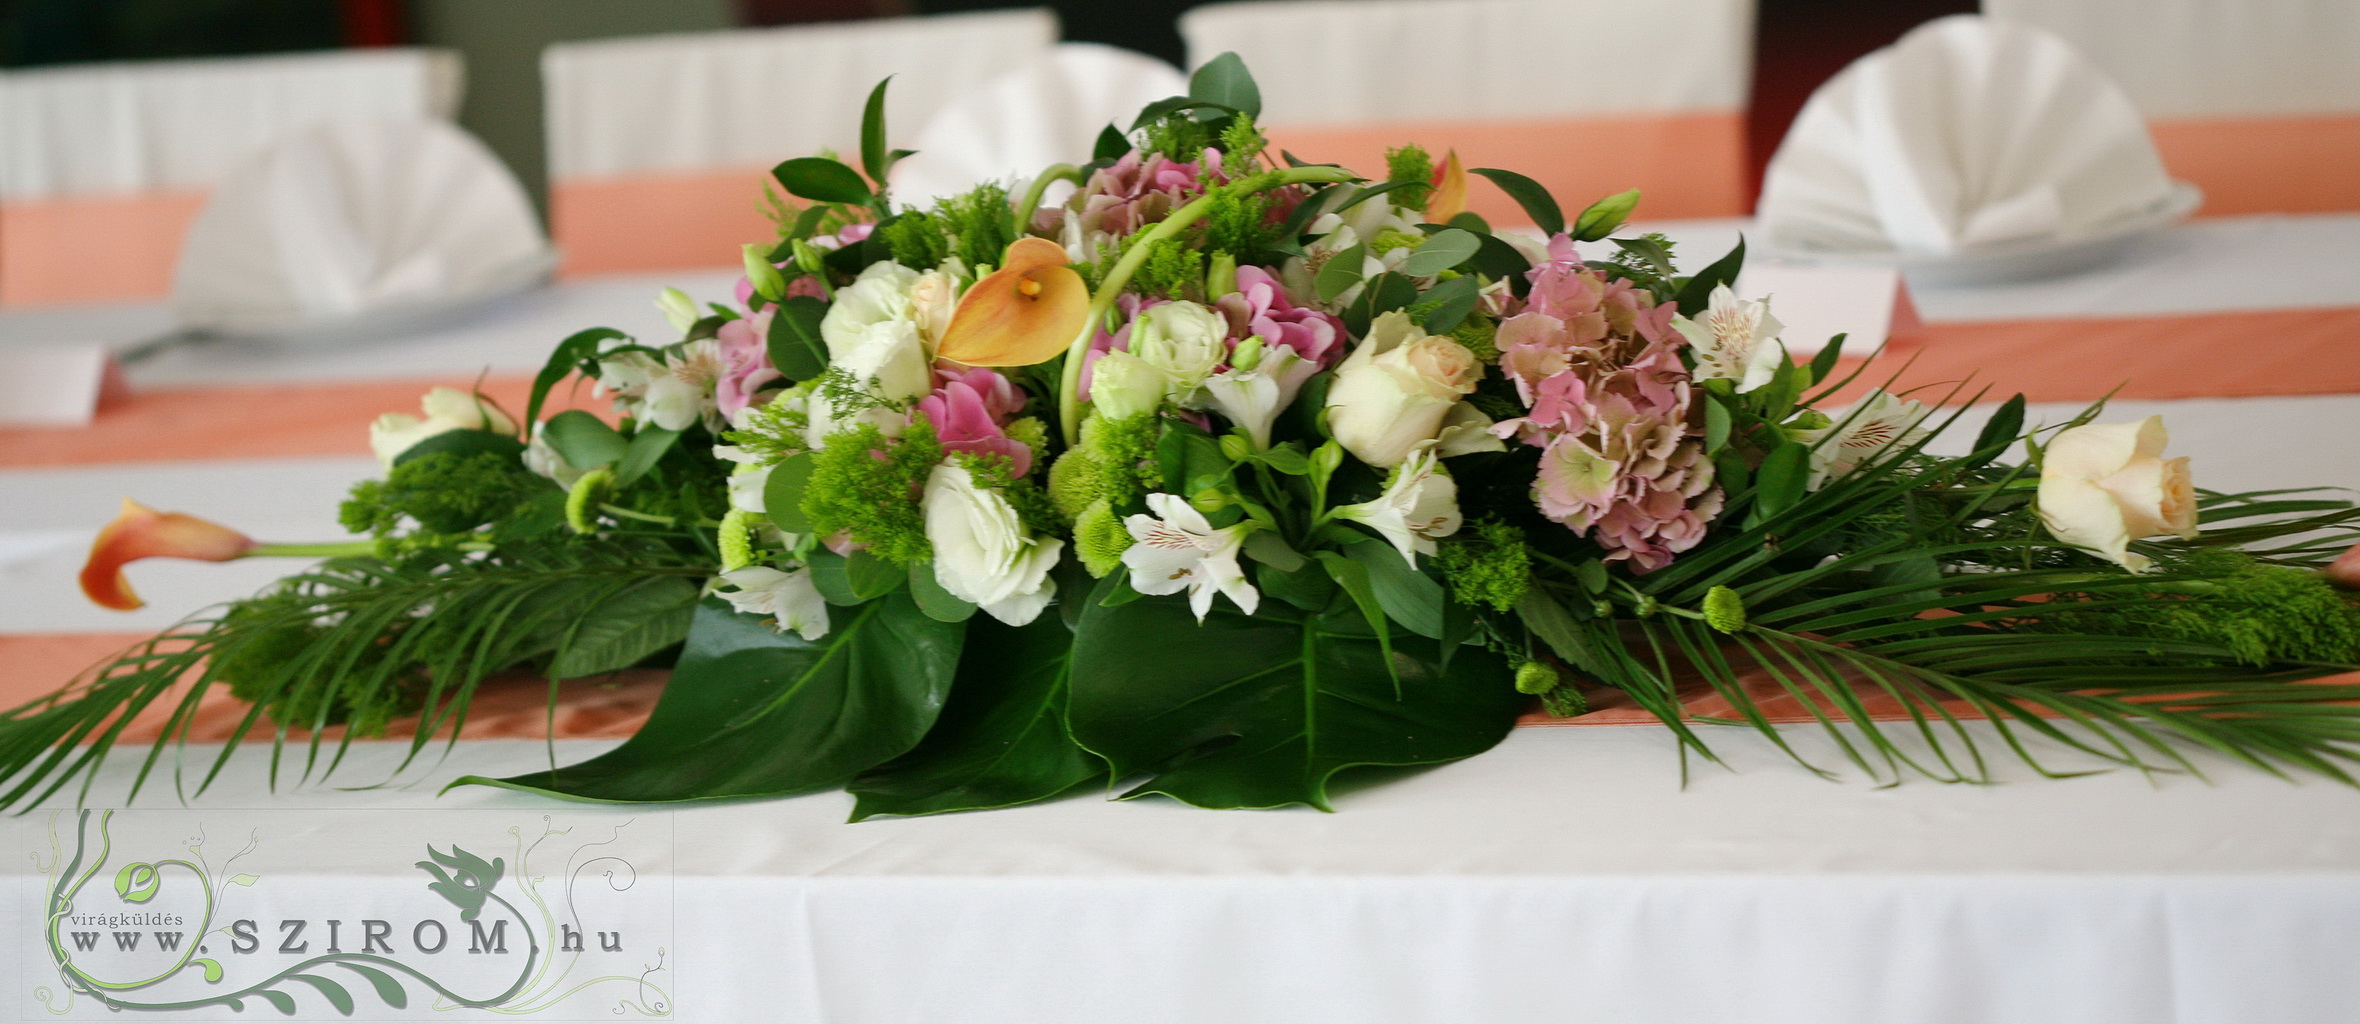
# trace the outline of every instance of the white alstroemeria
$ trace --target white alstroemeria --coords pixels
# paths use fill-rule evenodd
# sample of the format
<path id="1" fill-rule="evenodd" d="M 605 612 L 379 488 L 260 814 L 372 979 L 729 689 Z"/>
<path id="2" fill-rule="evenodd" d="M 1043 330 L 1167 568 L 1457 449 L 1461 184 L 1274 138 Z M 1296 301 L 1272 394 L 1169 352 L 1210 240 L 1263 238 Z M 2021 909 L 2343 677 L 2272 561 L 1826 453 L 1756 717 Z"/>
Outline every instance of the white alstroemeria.
<path id="1" fill-rule="evenodd" d="M 1434 452 L 1438 458 L 1447 458 L 1468 454 L 1508 450 L 1505 442 L 1493 432 L 1494 421 L 1471 402 L 1462 400 L 1447 411 L 1436 437 Z"/>
<path id="2" fill-rule="evenodd" d="M 1210 611 L 1215 593 L 1227 594 L 1242 612 L 1252 614 L 1258 606 L 1259 592 L 1246 580 L 1238 556 L 1252 525 L 1246 522 L 1215 530 L 1200 512 L 1178 495 L 1160 492 L 1147 495 L 1145 501 L 1153 515 L 1131 515 L 1124 520 L 1125 527 L 1136 542 L 1122 554 L 1122 563 L 1131 569 L 1131 585 L 1142 594 L 1154 596 L 1189 590 L 1191 608 L 1200 623 Z"/>
<path id="3" fill-rule="evenodd" d="M 663 313 L 667 321 L 674 330 L 686 334 L 702 317 L 702 313 L 693 298 L 677 288 L 667 287 L 660 292 L 654 302 L 657 309 Z"/>
<path id="4" fill-rule="evenodd" d="M 1364 291 L 1365 283 L 1356 283 L 1327 302 L 1318 302 L 1313 282 L 1317 271 L 1351 248 L 1368 242 L 1360 268 L 1362 282 L 1399 268 L 1415 247 L 1402 247 L 1373 252 L 1375 240 L 1389 233 L 1422 238 L 1416 219 L 1380 196 L 1357 204 L 1340 214 L 1328 211 L 1313 219 L 1305 230 L 1313 238 L 1304 248 L 1309 258 L 1293 257 L 1280 267 L 1280 278 L 1293 300 L 1302 305 L 1313 305 L 1332 311 L 1349 306 Z"/>
<path id="5" fill-rule="evenodd" d="M 1738 301 L 1726 283 L 1713 288 L 1708 309 L 1697 320 L 1675 315 L 1671 326 L 1689 341 L 1695 359 L 1694 378 L 1698 380 L 1727 379 L 1737 381 L 1736 392 L 1748 393 L 1770 382 L 1783 362 L 1784 352 L 1777 339 L 1783 326 L 1769 313 L 1767 301 Z"/>
<path id="6" fill-rule="evenodd" d="M 1406 562 L 1415 567 L 1417 554 L 1433 555 L 1438 549 L 1434 539 L 1455 534 L 1463 523 L 1454 480 L 1439 468 L 1439 461 L 1430 444 L 1419 448 L 1394 470 L 1382 495 L 1370 501 L 1335 508 L 1334 516 L 1362 523 L 1375 530 L 1398 550 Z"/>
<path id="7" fill-rule="evenodd" d="M 1256 450 L 1269 448 L 1271 431 L 1276 417 L 1294 401 L 1304 383 L 1319 372 L 1320 366 L 1288 347 L 1267 348 L 1251 369 L 1229 369 L 1206 379 L 1203 390 L 1205 402 L 1235 425 L 1246 430 Z"/>
<path id="8" fill-rule="evenodd" d="M 1808 489 L 1817 490 L 1828 481 L 1882 460 L 1890 452 L 1916 443 L 1932 432 L 1920 426 L 1930 413 L 1922 403 L 1900 399 L 1879 389 L 1828 428 L 1797 432 L 1796 439 L 1813 444 Z"/>
<path id="9" fill-rule="evenodd" d="M 774 628 L 780 632 L 795 631 L 807 641 L 818 641 L 831 629 L 827 605 L 811 580 L 808 569 L 800 567 L 786 571 L 760 566 L 749 566 L 721 574 L 720 580 L 737 589 L 717 592 L 738 612 L 772 619 Z"/>
<path id="10" fill-rule="evenodd" d="M 544 435 L 543 424 L 535 423 L 532 436 L 522 456 L 523 465 L 531 472 L 551 480 L 561 487 L 570 490 L 585 472 L 575 468 L 548 443 Z"/>
<path id="11" fill-rule="evenodd" d="M 2169 435 L 2159 415 L 2133 423 L 2089 424 L 2061 431 L 2044 449 L 2036 503 L 2043 524 L 2061 542 L 2096 553 L 2137 573 L 2150 568 L 2152 559 L 2126 549 L 2133 540 L 2168 535 L 2189 539 L 2198 535 L 2196 499 L 2187 457 L 2162 459 Z"/>
<path id="12" fill-rule="evenodd" d="M 395 458 L 419 442 L 452 430 L 469 429 L 505 434 L 515 434 L 516 423 L 494 404 L 474 394 L 449 387 L 435 387 L 420 399 L 424 418 L 402 413 L 385 413 L 373 421 L 369 429 L 371 449 L 382 465 L 390 469 Z"/>
<path id="13" fill-rule="evenodd" d="M 1029 535 L 1016 509 L 996 490 L 979 486 L 968 469 L 947 461 L 933 469 L 924 488 L 923 505 L 926 535 L 934 550 L 935 579 L 945 590 L 1009 625 L 1022 626 L 1037 618 L 1053 598 L 1056 589 L 1048 574 L 1060 557 L 1063 540 Z"/>
<path id="14" fill-rule="evenodd" d="M 685 344 L 678 355 L 669 357 L 665 372 L 648 381 L 641 396 L 641 413 L 649 423 L 667 430 L 684 430 L 701 420 L 710 419 L 718 425 L 718 408 L 714 390 L 724 368 L 717 342 L 711 338 Z"/>
<path id="15" fill-rule="evenodd" d="M 774 466 L 740 463 L 727 479 L 726 486 L 728 501 L 731 508 L 757 514 L 766 514 L 765 491 Z"/>

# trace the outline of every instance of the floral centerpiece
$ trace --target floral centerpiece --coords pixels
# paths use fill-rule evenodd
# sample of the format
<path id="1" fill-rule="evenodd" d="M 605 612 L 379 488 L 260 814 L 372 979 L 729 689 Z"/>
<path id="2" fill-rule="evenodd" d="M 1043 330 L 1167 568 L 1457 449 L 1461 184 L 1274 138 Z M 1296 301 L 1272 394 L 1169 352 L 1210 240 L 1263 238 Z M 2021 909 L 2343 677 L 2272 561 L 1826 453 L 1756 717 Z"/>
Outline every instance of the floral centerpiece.
<path id="1" fill-rule="evenodd" d="M 523 667 L 555 681 L 668 664 L 669 687 L 637 736 L 592 760 L 484 783 L 595 801 L 670 801 L 850 789 L 862 816 L 1003 807 L 1092 786 L 1216 807 L 1327 806 L 1330 777 L 1349 767 L 1439 763 L 1484 752 L 1535 707 L 1568 716 L 1611 689 L 1661 718 L 1682 750 L 1712 756 L 1683 697 L 1702 689 L 1775 740 L 1750 680 L 1798 698 L 1872 776 L 1985 777 L 1972 717 L 2027 760 L 2033 738 L 2141 770 L 2188 770 L 2187 745 L 2342 779 L 2360 729 L 2360 685 L 2319 680 L 2360 660 L 2360 613 L 2328 567 L 2360 534 L 2360 510 L 2338 499 L 2196 491 L 2158 421 L 2028 428 L 2016 397 L 1950 456 L 1928 447 L 1979 393 L 1905 396 L 1872 389 L 1837 408 L 1842 338 L 1797 364 L 1767 306 L 1732 297 L 1743 247 L 1685 274 L 1661 235 L 1617 235 L 1638 194 L 1609 196 L 1571 217 L 1531 178 L 1400 147 L 1380 177 L 1273 153 L 1254 123 L 1260 97 L 1239 61 L 1226 55 L 1098 145 L 1095 160 L 917 208 L 890 202 L 881 84 L 869 103 L 858 166 L 824 155 L 779 164 L 775 240 L 745 247 L 746 277 L 728 304 L 663 293 L 673 334 L 648 340 L 595 328 L 559 343 L 521 411 L 448 389 L 371 431 L 386 472 L 343 505 L 349 544 L 271 548 L 216 525 L 133 506 L 99 538 L 82 582 L 100 603 L 134 606 L 122 566 L 144 556 L 336 555 L 258 595 L 188 622 L 0 722 L 9 804 L 36 799 L 97 763 L 127 718 L 185 682 L 174 724 L 220 686 L 252 704 L 245 726 L 309 729 L 309 767 L 401 716 L 419 716 L 413 753 L 459 721 L 484 678 Z M 1501 232 L 1463 208 L 1475 177 L 1512 195 L 1537 230 Z M 571 386 L 611 399 L 612 414 L 543 411 L 548 395 Z M 1915 728 L 1880 726 L 1872 702 L 1902 712 Z"/>

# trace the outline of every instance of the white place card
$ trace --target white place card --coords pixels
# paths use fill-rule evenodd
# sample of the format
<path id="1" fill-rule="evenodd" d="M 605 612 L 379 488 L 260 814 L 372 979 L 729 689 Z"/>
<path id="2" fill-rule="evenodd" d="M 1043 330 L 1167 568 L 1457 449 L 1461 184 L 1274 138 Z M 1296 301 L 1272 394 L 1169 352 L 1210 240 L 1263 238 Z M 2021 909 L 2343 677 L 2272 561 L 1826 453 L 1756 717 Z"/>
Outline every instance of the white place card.
<path id="1" fill-rule="evenodd" d="M 102 401 L 124 392 L 121 370 L 103 345 L 95 344 L 51 346 L 21 346 L 0 348 L 0 428 L 45 427 L 74 427 L 90 424 Z"/>
<path id="2" fill-rule="evenodd" d="M 1899 271 L 1887 268 L 1798 266 L 1764 262 L 1746 266 L 1733 288 L 1742 299 L 1770 299 L 1771 313 L 1785 326 L 1781 336 L 1790 354 L 1802 359 L 1818 352 L 1833 335 L 1846 334 L 1846 354 L 1865 356 L 1896 334 L 1915 329 L 1915 318 Z"/>

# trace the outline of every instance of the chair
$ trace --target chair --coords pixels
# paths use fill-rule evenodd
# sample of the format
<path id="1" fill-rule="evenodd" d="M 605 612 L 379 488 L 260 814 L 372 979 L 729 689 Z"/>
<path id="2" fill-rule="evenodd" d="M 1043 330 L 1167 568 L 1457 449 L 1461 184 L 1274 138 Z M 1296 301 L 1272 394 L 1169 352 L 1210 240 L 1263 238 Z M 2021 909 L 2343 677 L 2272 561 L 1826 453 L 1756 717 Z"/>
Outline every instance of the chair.
<path id="1" fill-rule="evenodd" d="M 1744 108 L 1750 79 L 1753 2 L 1740 0 L 1265 0 L 1207 5 L 1184 14 L 1181 25 L 1193 66 L 1228 50 L 1240 54 L 1262 88 L 1265 123 L 1274 142 L 1302 158 L 1382 171 L 1385 148 L 1416 141 L 1438 159 L 1454 147 L 1467 167 L 1511 167 L 1542 181 L 1571 212 L 1604 195 L 1635 187 L 1645 189 L 1644 217 L 1740 216 L 1746 208 Z M 1470 190 L 1470 208 L 1492 220 L 1517 224 L 1528 220 L 1505 194 L 1482 185 Z"/>
<path id="2" fill-rule="evenodd" d="M 2122 85 L 2146 118 L 2168 170 L 2204 190 L 2209 215 L 2360 210 L 2360 5 L 2347 0 L 1984 0 L 1987 15 L 2035 24 L 2067 40 Z"/>
<path id="3" fill-rule="evenodd" d="M 975 86 L 1041 58 L 1057 40 L 1058 24 L 1047 10 L 1024 10 L 616 39 L 552 46 L 542 57 L 547 98 L 551 228 L 567 275 L 735 266 L 741 244 L 773 237 L 761 210 L 763 185 L 776 162 L 829 149 L 854 158 L 865 97 L 879 79 L 892 74 L 886 111 L 892 139 L 903 146 L 936 110 Z"/>
<path id="4" fill-rule="evenodd" d="M 1091 43 L 1062 43 L 1038 60 L 974 89 L 937 112 L 908 145 L 917 152 L 896 166 L 891 179 L 895 201 L 923 206 L 928 199 L 960 194 L 981 181 L 1028 179 L 1057 162 L 1087 163 L 1100 132 L 1110 124 L 1123 130 L 1144 105 L 1188 91 L 1186 77 L 1162 60 L 1119 48 Z"/>
<path id="5" fill-rule="evenodd" d="M 359 116 L 447 117 L 456 111 L 463 73 L 455 54 L 425 49 L 381 49 L 280 56 L 90 65 L 0 73 L 0 307 L 157 299 L 167 294 L 183 236 L 222 174 L 287 134 L 332 118 Z"/>

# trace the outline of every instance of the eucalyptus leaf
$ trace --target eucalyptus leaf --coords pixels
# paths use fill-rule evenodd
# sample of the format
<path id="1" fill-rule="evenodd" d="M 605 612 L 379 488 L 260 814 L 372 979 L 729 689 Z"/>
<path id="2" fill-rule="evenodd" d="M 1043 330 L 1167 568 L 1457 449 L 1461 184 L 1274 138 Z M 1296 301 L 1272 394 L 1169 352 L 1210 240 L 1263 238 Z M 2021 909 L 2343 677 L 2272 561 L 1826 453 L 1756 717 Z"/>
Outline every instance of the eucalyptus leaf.
<path id="1" fill-rule="evenodd" d="M 1420 636 L 1440 639 L 1444 634 L 1444 609 L 1449 599 L 1441 584 L 1403 560 L 1398 550 L 1389 543 L 1372 538 L 1344 546 L 1343 554 L 1365 568 L 1377 602 L 1391 621 Z"/>
<path id="2" fill-rule="evenodd" d="M 821 324 L 828 308 L 825 302 L 810 296 L 792 296 L 780 303 L 773 315 L 765 341 L 772 362 L 787 379 L 798 382 L 815 378 L 825 371 L 830 360 L 821 331 Z"/>
<path id="3" fill-rule="evenodd" d="M 911 563 L 908 569 L 908 582 L 911 593 L 921 610 L 930 617 L 946 622 L 963 622 L 974 616 L 978 610 L 977 606 L 952 594 L 938 582 L 932 561 Z"/>
<path id="4" fill-rule="evenodd" d="M 1148 771 L 1155 776 L 1125 796 L 1159 793 L 1202 807 L 1241 808 L 1304 804 L 1328 810 L 1328 782 L 1338 771 L 1355 766 L 1432 764 L 1473 756 L 1504 738 L 1523 704 L 1498 657 L 1472 647 L 1458 652 L 1444 672 L 1436 642 L 1404 636 L 1389 660 L 1375 640 L 1337 629 L 1330 620 L 1265 603 L 1261 614 L 1250 617 L 1219 601 L 1200 628 L 1184 600 L 1174 595 L 1086 611 L 1074 641 L 1069 719 L 1077 742 L 1108 761 L 1112 780 Z M 1398 698 L 1390 680 L 1396 671 L 1402 683 Z"/>
<path id="5" fill-rule="evenodd" d="M 885 103 L 887 88 L 893 76 L 888 75 L 873 88 L 866 101 L 861 128 L 861 147 L 863 166 L 879 194 L 883 192 L 892 160 L 887 141 Z"/>
<path id="6" fill-rule="evenodd" d="M 648 721 L 630 740 L 603 755 L 563 768 L 502 779 L 466 776 L 453 783 L 495 786 L 582 800 L 636 803 L 782 795 L 842 784 L 859 772 L 910 751 L 934 724 L 951 686 L 967 627 L 930 619 L 903 593 L 855 609 L 831 612 L 831 631 L 817 642 L 779 631 L 763 619 L 737 613 L 718 597 L 700 603 L 680 661 Z"/>
<path id="7" fill-rule="evenodd" d="M 1772 449 L 1764 458 L 1755 478 L 1757 507 L 1761 515 L 1772 516 L 1784 511 L 1800 502 L 1806 492 L 1810 469 L 1810 445 L 1790 442 Z"/>
<path id="8" fill-rule="evenodd" d="M 608 340 L 621 340 L 629 338 L 623 332 L 610 328 L 591 328 L 569 336 L 557 345 L 544 365 L 536 374 L 528 401 L 524 422 L 528 424 L 538 421 L 540 412 L 550 391 L 569 375 L 576 372 L 597 355 L 601 344 Z"/>
<path id="9" fill-rule="evenodd" d="M 1545 187 L 1525 175 L 1512 171 L 1494 168 L 1474 168 L 1470 173 L 1480 175 L 1490 180 L 1519 204 L 1544 235 L 1553 236 L 1564 230 L 1564 219 L 1560 207 Z"/>
<path id="10" fill-rule="evenodd" d="M 806 559 L 807 568 L 815 588 L 829 605 L 848 608 L 860 606 L 865 601 L 855 591 L 846 568 L 845 557 L 826 550 L 814 550 Z"/>
<path id="11" fill-rule="evenodd" d="M 1315 292 L 1321 302 L 1332 302 L 1339 296 L 1361 282 L 1367 250 L 1364 242 L 1334 254 L 1323 264 L 1314 279 Z"/>
<path id="12" fill-rule="evenodd" d="M 1831 377 L 1841 357 L 1847 335 L 1840 333 L 1831 338 L 1815 355 L 1810 363 L 1811 381 L 1813 385 L 1826 381 Z"/>
<path id="13" fill-rule="evenodd" d="M 1113 125 L 1109 124 L 1100 133 L 1096 140 L 1093 151 L 1093 161 L 1117 161 L 1132 148 L 1128 137 Z"/>
<path id="14" fill-rule="evenodd" d="M 1072 634 L 1057 617 L 1045 615 L 1020 628 L 985 617 L 969 625 L 965 652 L 947 702 L 935 726 L 915 749 L 856 778 L 847 788 L 857 798 L 852 821 L 882 814 L 913 815 L 1007 807 L 1049 798 L 1104 776 L 1104 763 L 1074 742 L 1066 723 Z"/>
<path id="15" fill-rule="evenodd" d="M 1189 94 L 1192 99 L 1224 106 L 1253 118 L 1258 117 L 1261 110 L 1261 99 L 1257 85 L 1241 58 L 1233 52 L 1224 52 L 1198 68 L 1190 78 Z"/>
<path id="16" fill-rule="evenodd" d="M 813 453 L 803 452 L 788 458 L 773 467 L 765 483 L 764 492 L 765 514 L 776 527 L 788 533 L 803 534 L 812 532 L 813 528 L 802 508 L 802 502 L 817 462 Z"/>
<path id="17" fill-rule="evenodd" d="M 1419 297 L 1418 305 L 1432 304 L 1433 308 L 1422 320 L 1421 326 L 1431 334 L 1447 334 L 1458 328 L 1480 300 L 1480 289 L 1476 278 L 1462 275 L 1439 283 Z"/>
<path id="18" fill-rule="evenodd" d="M 839 161 L 823 157 L 803 157 L 784 161 L 773 168 L 773 176 L 791 193 L 802 198 L 831 203 L 866 204 L 874 198 L 869 188 L 857 171 Z"/>
<path id="19" fill-rule="evenodd" d="M 1468 268 L 1493 280 L 1509 280 L 1520 287 L 1527 286 L 1523 276 L 1531 269 L 1530 261 L 1512 246 L 1492 234 L 1479 235 L 1479 250 L 1468 264 Z"/>
<path id="20" fill-rule="evenodd" d="M 1729 440 L 1732 423 L 1730 410 L 1726 404 L 1716 398 L 1708 398 L 1703 402 L 1704 408 L 1706 454 L 1716 454 L 1726 447 Z"/>
<path id="21" fill-rule="evenodd" d="M 1399 269 L 1411 277 L 1430 277 L 1457 266 L 1476 254 L 1481 246 L 1477 236 L 1465 230 L 1450 228 L 1433 235 L 1407 257 Z"/>
<path id="22" fill-rule="evenodd" d="M 543 440 L 574 469 L 584 471 L 620 461 L 628 451 L 629 442 L 611 426 L 592 414 L 582 410 L 566 410 L 552 417 L 543 428 Z"/>
<path id="23" fill-rule="evenodd" d="M 1249 557 L 1282 573 L 1299 571 L 1306 563 L 1305 556 L 1286 543 L 1278 534 L 1268 531 L 1258 530 L 1248 534 L 1243 544 L 1243 552 Z"/>
<path id="24" fill-rule="evenodd" d="M 510 435 L 482 430 L 460 428 L 430 436 L 415 443 L 393 458 L 392 465 L 398 466 L 432 454 L 451 454 L 463 457 L 488 453 L 511 459 L 520 459 L 525 446 Z"/>
<path id="25" fill-rule="evenodd" d="M 627 485 L 643 477 L 677 443 L 682 432 L 643 424 L 632 437 L 624 456 L 617 464 L 614 473 L 618 484 Z"/>
<path id="26" fill-rule="evenodd" d="M 1712 291 L 1720 285 L 1733 285 L 1743 265 L 1746 247 L 1742 236 L 1733 249 L 1718 260 L 1699 271 L 1682 286 L 1676 298 L 1678 312 L 1683 315 L 1694 315 L 1708 308 Z"/>

